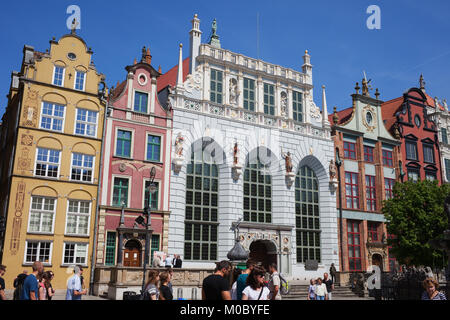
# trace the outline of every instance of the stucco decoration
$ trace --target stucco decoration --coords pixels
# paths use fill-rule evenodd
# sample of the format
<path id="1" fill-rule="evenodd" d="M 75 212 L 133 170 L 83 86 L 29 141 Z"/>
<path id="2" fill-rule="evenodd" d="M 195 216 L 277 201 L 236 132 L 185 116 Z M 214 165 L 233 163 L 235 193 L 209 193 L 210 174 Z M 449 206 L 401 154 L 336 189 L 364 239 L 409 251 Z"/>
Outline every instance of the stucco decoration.
<path id="1" fill-rule="evenodd" d="M 30 126 L 36 128 L 37 126 L 38 104 L 38 91 L 34 90 L 29 90 L 27 93 L 27 97 L 26 97 L 24 105 L 24 109 L 22 119 L 23 117 L 23 125 L 28 126 Z"/>
<path id="2" fill-rule="evenodd" d="M 375 129 L 377 120 L 375 111 L 369 104 L 362 109 L 362 118 L 363 124 L 367 129 L 368 132 L 373 132 Z"/>
<path id="3" fill-rule="evenodd" d="M 316 105 L 313 100 L 313 97 L 309 94 L 307 94 L 307 103 L 308 109 L 310 113 L 311 118 L 313 118 L 317 120 L 317 121 L 321 121 L 321 115 L 320 108 L 316 106 Z"/>
<path id="4" fill-rule="evenodd" d="M 31 164 L 31 159 L 29 155 L 30 151 L 28 148 L 24 147 L 21 151 L 21 153 L 18 159 L 18 169 L 24 171 L 29 169 Z"/>
<path id="5" fill-rule="evenodd" d="M 22 134 L 21 140 L 21 144 L 27 146 L 31 146 L 33 142 L 33 136 L 31 135 Z"/>
<path id="6" fill-rule="evenodd" d="M 24 206 L 25 191 L 26 185 L 23 181 L 18 183 L 16 195 L 15 208 L 15 216 L 13 219 L 12 234 L 10 242 L 10 247 L 11 255 L 16 255 L 18 251 L 20 244 L 20 233 L 22 221 L 22 213 Z"/>
<path id="7" fill-rule="evenodd" d="M 192 74 L 189 74 L 186 79 L 184 83 L 185 95 L 187 97 L 198 99 L 201 99 L 202 82 L 203 78 L 202 73 L 197 71 Z"/>

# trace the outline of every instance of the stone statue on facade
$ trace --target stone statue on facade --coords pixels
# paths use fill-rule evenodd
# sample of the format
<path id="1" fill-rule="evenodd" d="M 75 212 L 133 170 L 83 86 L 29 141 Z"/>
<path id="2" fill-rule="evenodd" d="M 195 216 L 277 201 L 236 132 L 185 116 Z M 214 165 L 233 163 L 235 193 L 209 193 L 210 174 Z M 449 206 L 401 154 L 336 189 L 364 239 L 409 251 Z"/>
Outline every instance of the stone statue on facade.
<path id="1" fill-rule="evenodd" d="M 372 79 L 371 78 L 368 82 L 365 77 L 364 79 L 363 77 L 362 82 L 362 95 L 369 96 L 370 96 L 369 91 L 371 88 L 370 83 Z"/>
<path id="2" fill-rule="evenodd" d="M 239 153 L 238 142 L 236 141 L 233 148 L 233 161 L 232 172 L 233 180 L 238 180 L 239 178 L 242 173 L 242 167 L 239 163 Z"/>
<path id="3" fill-rule="evenodd" d="M 184 136 L 183 138 L 181 134 L 182 133 L 178 133 L 177 137 L 175 141 L 175 155 L 178 157 L 182 157 L 183 151 Z"/>
<path id="4" fill-rule="evenodd" d="M 290 152 L 284 153 L 282 150 L 282 157 L 285 161 L 286 173 L 291 173 L 293 169 L 292 160 Z"/>
<path id="5" fill-rule="evenodd" d="M 240 91 L 239 91 L 236 79 L 230 79 L 230 86 L 229 90 L 230 104 L 232 104 L 236 105 L 238 100 L 238 98 Z"/>
<path id="6" fill-rule="evenodd" d="M 286 92 L 282 92 L 281 95 L 281 105 L 280 112 L 282 117 L 287 117 L 287 96 Z"/>
<path id="7" fill-rule="evenodd" d="M 183 144 L 185 139 L 184 138 L 181 134 L 182 133 L 178 133 L 178 134 L 175 141 L 175 155 L 173 158 L 172 162 L 174 166 L 174 172 L 177 173 L 180 171 L 184 160 L 183 153 Z"/>
<path id="8" fill-rule="evenodd" d="M 336 166 L 334 160 L 330 160 L 329 171 L 330 177 L 330 181 L 336 181 L 336 177 L 337 171 Z"/>

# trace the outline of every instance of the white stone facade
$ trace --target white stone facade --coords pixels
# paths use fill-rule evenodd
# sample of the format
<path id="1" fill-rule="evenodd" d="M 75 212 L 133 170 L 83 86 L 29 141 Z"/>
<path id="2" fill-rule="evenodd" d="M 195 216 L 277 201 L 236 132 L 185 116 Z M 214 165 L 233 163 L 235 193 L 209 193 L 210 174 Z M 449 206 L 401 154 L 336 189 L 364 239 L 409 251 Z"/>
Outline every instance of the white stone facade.
<path id="1" fill-rule="evenodd" d="M 183 83 L 178 83 L 169 97 L 170 104 L 174 111 L 173 120 L 172 157 L 173 164 L 170 181 L 169 255 L 180 254 L 184 258 L 187 163 L 191 160 L 191 148 L 197 141 L 214 139 L 215 159 L 219 169 L 217 259 L 213 261 L 190 261 L 183 258 L 183 268 L 214 268 L 214 262 L 227 259 L 227 254 L 234 244 L 234 232 L 229 230 L 233 223 L 243 218 L 243 184 L 246 161 L 259 147 L 270 150 L 270 165 L 268 169 L 272 179 L 272 198 L 271 223 L 242 222 L 239 229 L 242 244 L 247 251 L 254 240 L 271 241 L 280 271 L 290 278 L 305 280 L 323 274 L 333 262 L 339 270 L 336 198 L 328 172 L 330 160 L 334 160 L 334 144 L 330 137 L 329 124 L 312 100 L 312 69 L 307 51 L 304 56 L 303 73 L 249 58 L 206 44 L 202 44 L 190 50 L 196 60 L 195 74 L 190 74 Z M 305 271 L 305 263 L 297 263 L 297 252 L 295 198 L 295 176 L 302 166 L 307 166 L 314 171 L 319 183 L 320 239 L 321 261 L 317 271 Z M 223 98 L 220 104 L 210 102 L 210 68 L 223 72 Z M 255 111 L 243 109 L 243 77 L 255 79 Z M 264 113 L 264 94 L 263 83 L 274 84 L 275 114 L 270 116 Z M 292 94 L 293 90 L 302 94 L 303 122 L 293 120 Z M 290 152 L 293 168 L 291 173 L 286 170 L 284 154 Z M 234 149 L 236 142 L 239 150 L 236 164 Z M 199 27 L 196 16 L 193 21 L 196 31 Z M 202 32 L 191 32 L 191 36 L 199 36 Z M 182 145 L 178 143 L 177 137 L 183 137 Z M 191 39 L 191 44 L 199 43 L 198 39 Z M 179 71 L 182 66 L 179 62 Z"/>

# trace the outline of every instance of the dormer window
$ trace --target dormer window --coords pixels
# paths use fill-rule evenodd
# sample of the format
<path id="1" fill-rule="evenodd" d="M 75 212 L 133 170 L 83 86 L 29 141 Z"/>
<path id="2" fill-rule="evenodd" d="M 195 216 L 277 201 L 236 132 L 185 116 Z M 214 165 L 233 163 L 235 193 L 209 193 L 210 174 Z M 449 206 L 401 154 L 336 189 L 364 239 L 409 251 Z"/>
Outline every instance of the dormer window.
<path id="1" fill-rule="evenodd" d="M 61 66 L 56 66 L 54 67 L 53 84 L 59 86 L 63 86 L 64 80 L 64 74 L 65 68 Z"/>

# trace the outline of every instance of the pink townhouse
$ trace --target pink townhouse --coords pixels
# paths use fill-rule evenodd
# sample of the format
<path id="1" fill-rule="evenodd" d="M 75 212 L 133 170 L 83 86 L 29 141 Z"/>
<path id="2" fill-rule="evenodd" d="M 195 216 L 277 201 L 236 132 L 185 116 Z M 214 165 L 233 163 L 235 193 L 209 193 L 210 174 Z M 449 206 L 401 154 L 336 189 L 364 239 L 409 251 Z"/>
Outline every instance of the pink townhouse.
<path id="1" fill-rule="evenodd" d="M 144 259 L 145 235 L 145 228 L 134 220 L 142 215 L 145 207 L 149 207 L 152 232 L 150 242 L 151 246 L 149 261 L 151 263 L 154 251 L 167 251 L 168 245 L 169 195 L 170 158 L 172 123 L 172 112 L 160 103 L 157 96 L 157 80 L 161 73 L 152 68 L 150 50 L 143 47 L 141 61 L 125 68 L 127 72 L 126 80 L 116 86 L 110 95 L 108 107 L 108 116 L 106 124 L 100 205 L 99 207 L 96 267 L 142 267 Z"/>

